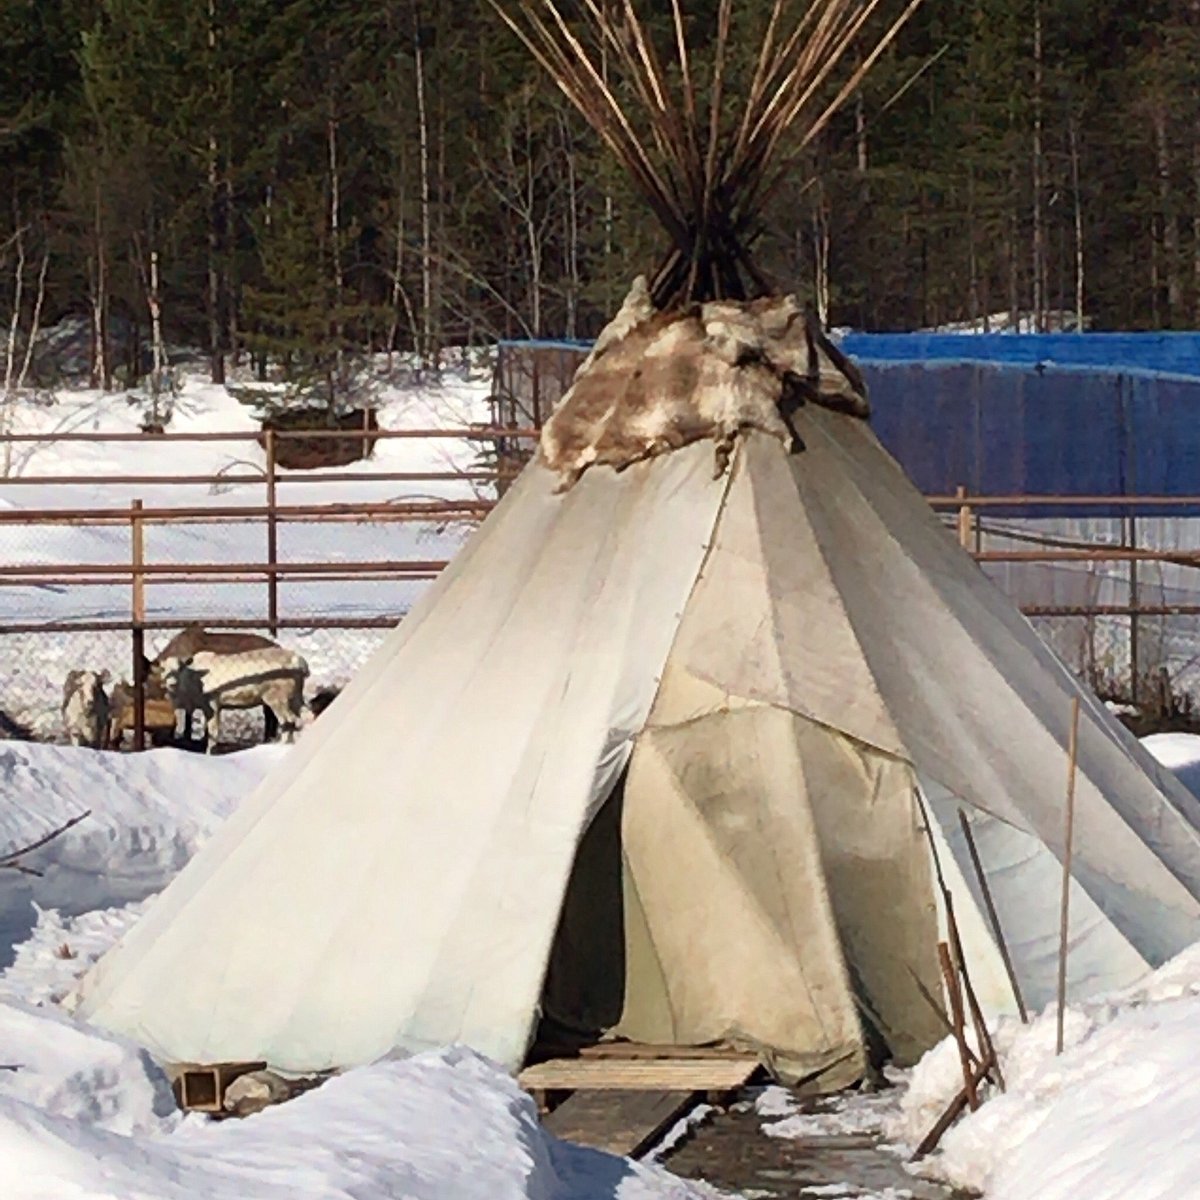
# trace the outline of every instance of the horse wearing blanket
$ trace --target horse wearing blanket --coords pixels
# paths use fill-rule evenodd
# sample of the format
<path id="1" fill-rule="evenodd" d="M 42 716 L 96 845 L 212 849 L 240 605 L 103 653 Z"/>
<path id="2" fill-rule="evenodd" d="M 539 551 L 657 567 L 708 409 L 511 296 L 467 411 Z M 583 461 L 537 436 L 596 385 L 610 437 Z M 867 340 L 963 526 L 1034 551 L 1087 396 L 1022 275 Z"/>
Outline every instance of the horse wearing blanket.
<path id="1" fill-rule="evenodd" d="M 267 708 L 278 720 L 282 740 L 289 743 L 294 740 L 302 712 L 304 683 L 310 671 L 303 657 L 282 647 L 273 646 L 227 654 L 199 651 L 187 657 L 169 656 L 159 659 L 163 678 L 176 711 L 182 713 L 198 709 L 204 714 L 207 737 L 207 753 L 213 753 L 218 737 L 221 711 L 225 709 Z"/>

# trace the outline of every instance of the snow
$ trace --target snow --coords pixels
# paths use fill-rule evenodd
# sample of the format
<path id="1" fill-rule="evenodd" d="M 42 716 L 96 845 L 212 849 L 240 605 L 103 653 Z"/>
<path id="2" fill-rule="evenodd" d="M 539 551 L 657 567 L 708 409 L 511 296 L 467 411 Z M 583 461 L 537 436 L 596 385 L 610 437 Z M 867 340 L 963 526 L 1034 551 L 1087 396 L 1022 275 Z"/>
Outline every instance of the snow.
<path id="1" fill-rule="evenodd" d="M 1141 740 L 1143 746 L 1164 766 L 1171 770 L 1193 794 L 1200 796 L 1200 735 L 1181 733 L 1162 733 L 1147 736 Z"/>
<path id="2" fill-rule="evenodd" d="M 1071 1007 L 1066 1018 L 1063 1056 L 1054 1056 L 1056 1016 L 1051 1007 L 1025 1027 L 1011 1018 L 1000 1021 L 995 1036 L 1008 1088 L 949 1130 L 932 1165 L 940 1176 L 957 1185 L 982 1190 L 990 1200 L 1079 1200 L 1158 1200 L 1193 1195 L 1200 1168 L 1200 1142 L 1193 1136 L 1200 1121 L 1200 1080 L 1193 1067 L 1200 1050 L 1200 947 L 1193 947 L 1133 989 L 1102 1001 Z M 915 1144 L 962 1084 L 953 1044 L 945 1041 L 916 1067 L 899 1118 L 889 1132 Z"/>
<path id="3" fill-rule="evenodd" d="M 803 1111 L 794 1096 L 783 1087 L 766 1087 L 754 1099 L 755 1114 L 763 1119 L 762 1130 L 767 1136 L 781 1138 L 801 1138 L 877 1134 L 882 1131 L 886 1118 L 894 1106 L 894 1097 L 890 1092 L 874 1093 L 850 1092 L 825 1100 L 818 1109 Z"/>
<path id="4" fill-rule="evenodd" d="M 0 855 L 29 844 L 90 809 L 92 815 L 23 861 L 41 876 L 0 870 L 0 968 L 10 964 L 13 949 L 28 938 L 38 917 L 34 905 L 68 918 L 141 900 L 164 887 L 226 815 L 288 749 L 277 745 L 257 747 L 234 755 L 208 757 L 165 748 L 141 754 L 120 754 L 30 743 L 0 742 Z"/>
<path id="5" fill-rule="evenodd" d="M 77 979 L 136 919 L 150 893 L 164 884 L 288 747 L 263 747 L 215 759 L 165 749 L 131 756 L 75 748 L 0 742 L 0 849 L 26 845 L 88 807 L 93 815 L 23 861 L 45 874 L 38 878 L 0 870 L 0 1195 L 6 1200 L 374 1200 L 696 1200 L 717 1195 L 705 1186 L 677 1179 L 658 1167 L 559 1142 L 541 1129 L 533 1102 L 507 1074 L 471 1051 L 457 1046 L 350 1071 L 291 1101 L 247 1119 L 217 1122 L 177 1113 L 165 1075 L 137 1047 L 69 1017 L 56 1005 Z"/>

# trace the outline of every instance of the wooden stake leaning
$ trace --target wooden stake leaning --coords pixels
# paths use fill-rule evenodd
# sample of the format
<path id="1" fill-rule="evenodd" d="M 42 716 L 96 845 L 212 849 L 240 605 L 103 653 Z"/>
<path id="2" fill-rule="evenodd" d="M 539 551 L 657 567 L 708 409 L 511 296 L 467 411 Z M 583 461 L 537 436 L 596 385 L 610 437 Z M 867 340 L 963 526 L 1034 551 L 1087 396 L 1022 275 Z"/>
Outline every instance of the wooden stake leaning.
<path id="1" fill-rule="evenodd" d="M 971 1053 L 966 1037 L 962 995 L 948 944 L 940 941 L 937 948 L 939 961 L 950 1004 L 954 1035 L 958 1046 L 968 1104 L 973 1111 L 978 1109 L 979 1105 L 971 1059 Z"/>
<path id="2" fill-rule="evenodd" d="M 1058 974 L 1056 1054 L 1062 1054 L 1064 1038 L 1064 1018 L 1066 999 L 1066 977 L 1069 925 L 1069 900 L 1071 876 L 1075 798 L 1075 787 L 1080 707 L 1079 697 L 1075 695 L 1072 699 L 1071 722 L 1068 755 L 1068 774 L 1061 901 L 1060 912 L 1060 940 Z"/>
<path id="3" fill-rule="evenodd" d="M 1001 1092 L 1005 1091 L 1006 1087 L 988 1027 L 972 983 L 967 971 L 951 897 L 947 897 L 947 919 L 953 965 L 961 978 L 963 990 L 972 1019 L 979 1048 L 980 1059 L 986 1062 L 990 1056 L 994 1067 L 990 1072 Z"/>
<path id="4" fill-rule="evenodd" d="M 1028 1024 L 1028 1014 L 1014 966 L 972 831 L 965 811 L 960 807 L 959 817 L 964 836 L 984 901 L 992 931 L 995 937 L 1012 990 L 1022 1024 Z"/>
<path id="5" fill-rule="evenodd" d="M 965 1083 L 949 1106 L 914 1151 L 910 1161 L 918 1161 L 934 1150 L 947 1130 L 968 1105 L 969 1089 Z M 991 1063 L 985 1059 L 971 1076 L 972 1088 L 982 1081 Z"/>

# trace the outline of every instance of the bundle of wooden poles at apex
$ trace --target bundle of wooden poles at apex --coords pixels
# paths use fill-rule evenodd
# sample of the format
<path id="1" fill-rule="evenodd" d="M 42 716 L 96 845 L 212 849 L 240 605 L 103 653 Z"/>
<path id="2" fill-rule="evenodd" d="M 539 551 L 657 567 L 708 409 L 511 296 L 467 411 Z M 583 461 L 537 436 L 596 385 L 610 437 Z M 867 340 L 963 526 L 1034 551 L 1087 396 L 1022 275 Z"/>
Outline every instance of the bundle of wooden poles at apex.
<path id="1" fill-rule="evenodd" d="M 660 310 L 706 300 L 744 300 L 779 292 L 753 262 L 751 250 L 762 229 L 762 213 L 784 180 L 797 169 L 799 157 L 851 95 L 923 0 L 892 4 L 885 0 L 774 0 L 770 9 L 745 3 L 734 21 L 734 0 L 718 0 L 714 27 L 697 32 L 699 19 L 685 13 L 682 0 L 672 0 L 660 23 L 641 16 L 631 0 L 488 0 L 582 115 L 630 176 L 670 236 L 671 249 L 651 280 L 651 296 Z M 735 50 L 735 36 L 758 49 L 744 65 Z"/>

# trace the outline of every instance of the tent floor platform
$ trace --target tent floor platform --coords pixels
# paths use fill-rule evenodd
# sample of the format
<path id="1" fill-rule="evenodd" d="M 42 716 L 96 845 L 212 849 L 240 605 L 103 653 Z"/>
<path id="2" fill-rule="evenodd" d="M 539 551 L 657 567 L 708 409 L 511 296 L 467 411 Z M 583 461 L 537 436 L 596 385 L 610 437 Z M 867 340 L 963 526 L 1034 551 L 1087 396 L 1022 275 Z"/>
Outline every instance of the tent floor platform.
<path id="1" fill-rule="evenodd" d="M 559 1138 L 621 1155 L 638 1155 L 654 1144 L 664 1132 L 702 1097 L 716 1101 L 744 1086 L 761 1067 L 757 1057 L 711 1047 L 654 1046 L 612 1041 L 579 1048 L 571 1056 L 551 1058 L 524 1068 L 518 1080 L 538 1100 L 546 1129 Z"/>

